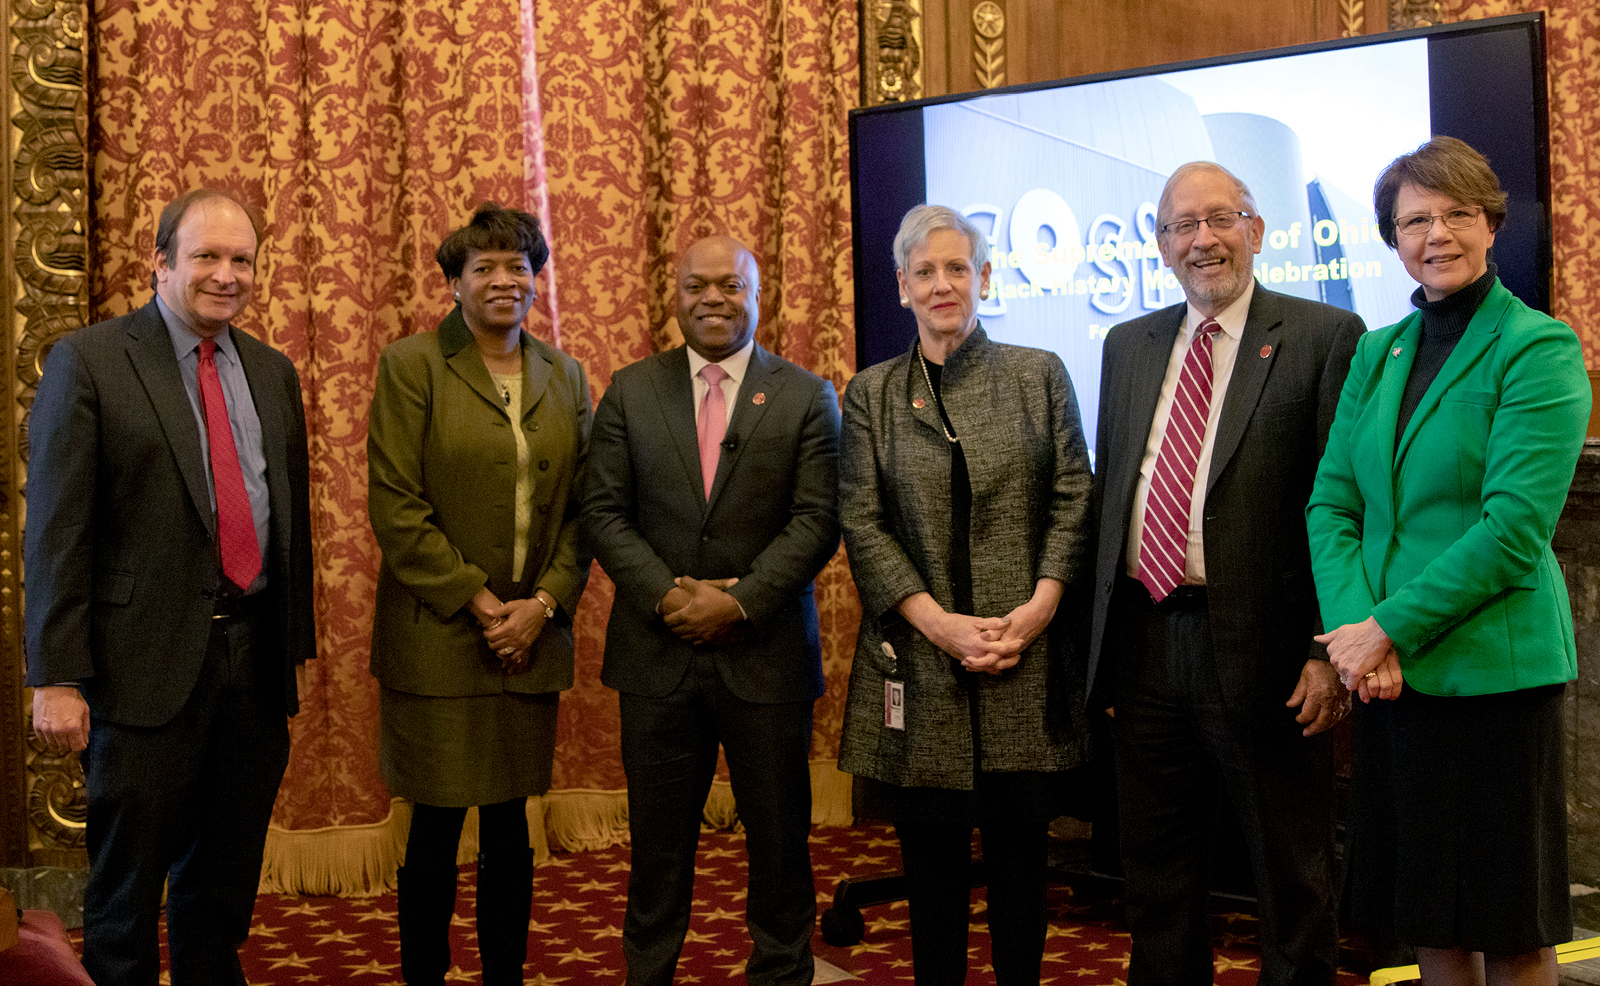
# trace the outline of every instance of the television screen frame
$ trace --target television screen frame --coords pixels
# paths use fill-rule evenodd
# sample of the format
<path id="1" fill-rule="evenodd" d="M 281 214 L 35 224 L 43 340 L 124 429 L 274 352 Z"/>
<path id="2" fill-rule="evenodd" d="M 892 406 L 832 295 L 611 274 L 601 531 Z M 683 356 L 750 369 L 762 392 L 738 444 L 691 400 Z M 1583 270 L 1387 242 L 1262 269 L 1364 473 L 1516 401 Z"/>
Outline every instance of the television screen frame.
<path id="1" fill-rule="evenodd" d="M 855 109 L 849 115 L 857 370 L 907 351 L 916 333 L 914 316 L 899 305 L 891 246 L 903 213 L 926 199 L 928 183 L 924 128 L 925 110 L 1014 94 L 1034 93 L 1158 75 L 1421 39 L 1427 41 L 1428 99 L 1432 133 L 1459 137 L 1488 156 L 1509 196 L 1509 216 L 1497 235 L 1494 255 L 1504 284 L 1531 307 L 1549 313 L 1553 272 L 1548 69 L 1543 13 L 1535 12 L 1186 61 Z M 1093 414 L 1099 387 L 1074 375 L 1081 407 Z M 1527 70 L 1527 85 L 1506 78 L 1508 59 L 1511 70 Z M 1137 306 L 1111 324 L 1147 313 Z M 970 202 L 947 201 L 938 203 L 963 210 Z M 1370 188 L 1346 190 L 1353 196 L 1370 196 Z M 1168 300 L 1182 302 L 1181 289 Z"/>

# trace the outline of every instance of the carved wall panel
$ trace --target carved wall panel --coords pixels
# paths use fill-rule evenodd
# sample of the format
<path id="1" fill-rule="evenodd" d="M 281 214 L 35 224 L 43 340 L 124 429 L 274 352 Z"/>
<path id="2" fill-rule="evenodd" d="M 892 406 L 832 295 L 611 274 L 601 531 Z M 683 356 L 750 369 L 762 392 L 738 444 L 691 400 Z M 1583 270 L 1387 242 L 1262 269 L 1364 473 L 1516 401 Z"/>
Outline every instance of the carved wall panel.
<path id="1" fill-rule="evenodd" d="M 862 105 L 869 105 L 912 100 L 922 97 L 922 0 L 863 0 L 861 7 L 862 34 L 860 47 L 862 70 Z"/>
<path id="2" fill-rule="evenodd" d="M 75 757 L 52 757 L 30 739 L 31 717 L 22 688 L 20 536 L 25 482 L 27 415 L 46 354 L 54 340 L 86 323 L 88 312 L 87 255 L 89 204 L 87 181 L 86 8 L 75 0 L 10 0 L 6 12 L 12 40 L 5 79 L 12 124 L 5 161 L 11 204 L 6 219 L 6 356 L 0 374 L 9 395 L 0 438 L 0 669 L 7 712 L 0 766 L 8 796 L 0 823 L 6 866 L 84 866 L 84 813 L 82 775 Z"/>

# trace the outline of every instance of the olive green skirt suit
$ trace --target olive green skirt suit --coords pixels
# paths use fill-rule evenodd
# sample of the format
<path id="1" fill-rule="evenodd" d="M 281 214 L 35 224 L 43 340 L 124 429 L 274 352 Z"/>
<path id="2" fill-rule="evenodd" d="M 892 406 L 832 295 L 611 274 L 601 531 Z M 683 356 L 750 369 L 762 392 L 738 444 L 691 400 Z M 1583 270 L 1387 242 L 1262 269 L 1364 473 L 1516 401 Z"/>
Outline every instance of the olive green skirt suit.
<path id="1" fill-rule="evenodd" d="M 434 331 L 400 339 L 382 352 L 369 420 L 369 518 L 382 553 L 370 665 L 381 686 L 380 768 L 393 794 L 426 804 L 457 807 L 490 804 L 542 793 L 550 784 L 558 693 L 574 682 L 572 615 L 587 579 L 589 563 L 578 555 L 576 531 L 578 483 L 583 469 L 592 417 L 585 373 L 574 359 L 523 332 L 520 339 L 523 367 L 520 405 L 510 409 L 490 376 L 458 307 Z M 535 641 L 527 671 L 505 674 L 466 604 L 485 585 L 501 601 L 528 598 L 541 586 L 558 602 L 558 610 Z M 519 454 L 513 427 L 521 428 L 527 448 L 525 491 L 532 500 L 521 579 L 512 578 Z"/>

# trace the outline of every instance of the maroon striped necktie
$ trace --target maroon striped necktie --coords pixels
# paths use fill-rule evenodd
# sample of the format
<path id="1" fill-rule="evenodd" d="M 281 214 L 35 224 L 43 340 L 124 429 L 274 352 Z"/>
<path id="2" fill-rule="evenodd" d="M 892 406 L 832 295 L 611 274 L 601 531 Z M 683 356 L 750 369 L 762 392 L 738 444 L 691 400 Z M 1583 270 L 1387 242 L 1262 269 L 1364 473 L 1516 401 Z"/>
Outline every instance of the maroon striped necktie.
<path id="1" fill-rule="evenodd" d="M 1204 438 L 1211 405 L 1213 383 L 1212 340 L 1221 327 L 1214 319 L 1207 319 L 1198 326 L 1183 363 L 1166 430 L 1149 485 L 1140 546 L 1139 577 L 1157 603 L 1161 601 L 1184 580 L 1190 516 L 1196 470 Z"/>
<path id="2" fill-rule="evenodd" d="M 207 338 L 200 343 L 198 376 L 206 422 L 218 521 L 220 562 L 224 575 L 241 589 L 248 589 L 262 569 L 261 554 L 248 495 L 214 358 L 216 342 Z"/>

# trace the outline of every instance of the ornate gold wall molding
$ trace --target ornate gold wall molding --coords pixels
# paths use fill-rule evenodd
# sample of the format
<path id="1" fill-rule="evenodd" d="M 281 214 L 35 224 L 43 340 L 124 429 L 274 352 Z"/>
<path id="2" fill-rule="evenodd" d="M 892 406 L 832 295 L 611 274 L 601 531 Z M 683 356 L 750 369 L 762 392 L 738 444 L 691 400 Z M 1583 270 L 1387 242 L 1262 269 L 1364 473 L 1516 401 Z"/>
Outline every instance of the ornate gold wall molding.
<path id="1" fill-rule="evenodd" d="M 861 39 L 863 104 L 868 105 L 914 100 L 922 95 L 921 59 L 922 53 L 922 0 L 861 0 L 862 35 Z"/>
<path id="2" fill-rule="evenodd" d="M 1441 3 L 1436 0 L 1389 0 L 1389 29 L 1394 30 L 1423 26 L 1429 26 L 1442 23 Z"/>
<path id="3" fill-rule="evenodd" d="M 6 790 L 24 793 L 0 820 L 7 859 L 14 866 L 83 865 L 84 810 L 82 777 L 76 757 L 51 757 L 29 739 L 31 716 L 23 700 L 22 678 L 20 537 L 25 483 L 27 416 L 45 356 L 54 341 L 88 320 L 87 241 L 89 202 L 87 175 L 86 6 L 77 0 L 8 0 L 6 15 L 12 38 L 5 80 L 12 125 L 5 163 L 11 194 L 6 233 L 7 259 L 5 338 L 8 358 L 0 369 L 12 398 L 0 437 L 0 668 L 9 722 L 0 752 L 0 774 Z"/>
<path id="4" fill-rule="evenodd" d="M 1362 34 L 1365 18 L 1365 0 L 1339 0 L 1339 6 L 1341 37 L 1352 37 Z"/>
<path id="5" fill-rule="evenodd" d="M 1005 84 L 1005 35 L 1006 19 L 1004 9 L 992 0 L 983 0 L 972 9 L 973 35 L 973 53 L 976 81 L 984 88 L 993 88 Z"/>

